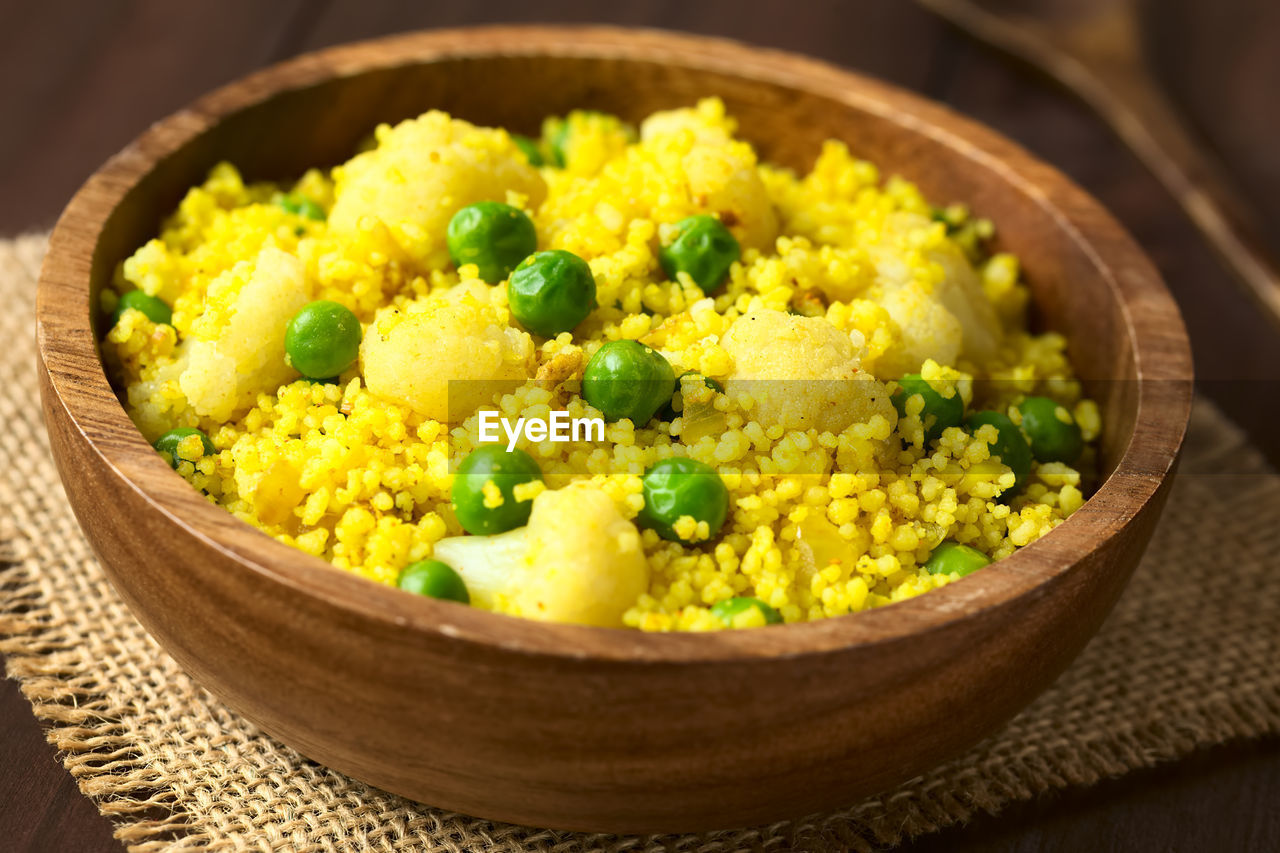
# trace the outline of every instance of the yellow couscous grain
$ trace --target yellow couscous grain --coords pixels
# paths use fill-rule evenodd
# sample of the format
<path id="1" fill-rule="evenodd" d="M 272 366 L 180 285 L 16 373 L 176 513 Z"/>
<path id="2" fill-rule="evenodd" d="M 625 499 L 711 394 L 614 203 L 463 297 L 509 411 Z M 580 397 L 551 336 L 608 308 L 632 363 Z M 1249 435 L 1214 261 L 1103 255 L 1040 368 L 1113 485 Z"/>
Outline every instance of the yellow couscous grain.
<path id="1" fill-rule="evenodd" d="M 412 561 L 516 540 L 466 541 L 452 505 L 453 466 L 482 445 L 479 409 L 512 418 L 601 417 L 582 395 L 583 366 L 607 341 L 638 341 L 662 354 L 683 379 L 668 414 L 640 424 L 624 418 L 606 425 L 603 439 L 516 441 L 536 460 L 544 479 L 516 487 L 514 502 L 532 507 L 527 534 L 498 587 L 473 590 L 473 605 L 527 617 L 667 631 L 763 626 L 767 610 L 748 607 L 726 621 L 712 613 L 717 602 L 750 595 L 789 623 L 853 613 L 920 595 L 959 579 L 925 565 L 945 539 L 999 559 L 1043 536 L 1081 506 L 1090 483 L 1092 447 L 1076 462 L 1034 461 L 1018 473 L 993 451 L 1004 435 L 996 426 L 933 425 L 933 411 L 919 392 L 892 403 L 896 380 L 915 373 L 958 407 L 1004 414 L 1018 431 L 1021 400 L 1039 394 L 1056 401 L 1055 417 L 1092 443 L 1103 429 L 1100 413 L 1075 380 L 1061 335 L 1029 333 L 1023 316 L 1029 298 L 1015 255 L 984 253 L 993 226 L 957 204 L 934 209 L 914 185 L 857 158 L 846 142 L 828 141 L 806 175 L 759 162 L 720 101 L 711 97 L 690 108 L 654 114 L 635 129 L 612 117 L 583 111 L 547 120 L 540 145 L 548 165 L 532 167 L 504 130 L 477 127 L 438 112 L 376 130 L 374 145 L 332 170 L 311 170 L 293 185 L 246 184 L 232 164 L 220 164 L 183 199 L 162 230 L 123 263 L 101 307 L 116 311 L 119 295 L 136 287 L 172 306 L 172 323 L 156 323 L 136 309 L 121 310 L 103 341 L 103 353 L 126 408 L 148 441 L 179 427 L 203 430 L 216 452 L 190 434 L 169 455 L 179 473 L 217 504 L 282 541 L 376 582 L 392 584 Z M 476 264 L 453 265 L 444 235 L 455 210 L 488 199 L 526 211 L 536 228 L 538 248 L 572 251 L 589 264 L 598 304 L 574 330 L 543 340 L 515 323 L 505 286 L 483 282 Z M 676 456 L 716 468 L 730 500 L 722 529 L 686 513 L 674 522 L 676 542 L 643 525 L 645 471 Z M 325 383 L 302 378 L 285 357 L 285 327 L 302 305 L 329 300 L 353 312 L 364 332 L 358 363 Z M 705 293 L 687 272 L 666 275 L 659 255 L 686 216 L 713 216 L 742 247 L 721 288 Z M 508 500 L 492 480 L 482 492 L 486 509 L 504 508 Z M 322 218 L 298 214 L 280 199 L 307 199 Z"/>

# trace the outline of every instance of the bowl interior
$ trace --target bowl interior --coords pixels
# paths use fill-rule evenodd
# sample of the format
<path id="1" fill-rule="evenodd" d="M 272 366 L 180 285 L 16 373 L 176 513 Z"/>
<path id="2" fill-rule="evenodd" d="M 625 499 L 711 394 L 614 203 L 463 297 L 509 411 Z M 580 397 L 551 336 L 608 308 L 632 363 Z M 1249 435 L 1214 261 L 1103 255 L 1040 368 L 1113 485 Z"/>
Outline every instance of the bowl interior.
<path id="1" fill-rule="evenodd" d="M 997 246 L 1017 252 L 1033 291 L 1033 324 L 1065 333 L 1074 365 L 1102 407 L 1107 426 L 1102 438 L 1102 474 L 1109 474 L 1119 461 L 1132 432 L 1135 414 L 1133 343 L 1126 332 L 1122 305 L 1084 245 L 1014 176 L 975 148 L 970 159 L 957 155 L 955 141 L 923 124 L 912 126 L 903 115 L 853 107 L 828 94 L 716 68 L 691 68 L 663 61 L 579 56 L 509 56 L 444 58 L 428 64 L 401 64 L 302 85 L 222 118 L 212 128 L 158 163 L 136 186 L 107 222 L 93 262 L 93 295 L 108 281 L 116 265 L 155 233 L 187 187 L 199 183 L 216 161 L 229 160 L 250 180 L 290 178 L 313 166 L 330 166 L 345 160 L 376 125 L 439 109 L 477 123 L 537 134 L 542 117 L 576 108 L 599 109 L 636 122 L 653 111 L 688 105 L 711 94 L 721 97 L 763 159 L 805 172 L 828 137 L 845 141 L 855 155 L 878 164 L 884 176 L 898 174 L 916 183 L 935 204 L 962 201 L 997 224 Z"/>
<path id="2" fill-rule="evenodd" d="M 289 588 L 361 622 L 363 632 L 409 630 L 566 659 L 701 661 L 812 655 L 915 636 L 1030 593 L 1114 545 L 1155 497 L 1177 455 L 1189 408 L 1190 357 L 1177 310 L 1150 264 L 1119 226 L 1082 191 L 1008 141 L 936 104 L 883 84 L 806 59 L 704 38 L 598 28 L 499 27 L 415 34 L 329 49 L 260 72 L 213 93 L 154 126 L 97 172 L 70 203 L 51 239 L 38 305 L 41 358 L 47 370 L 46 417 L 66 423 L 76 446 L 62 449 L 67 459 L 88 450 L 86 464 L 100 468 L 114 489 L 128 488 L 184 542 L 234 559 L 238 576 Z M 963 581 L 900 604 L 860 614 L 760 631 L 657 635 L 531 622 L 443 604 L 372 584 L 287 547 L 213 507 L 167 468 L 133 427 L 106 382 L 97 345 L 96 297 L 122 260 L 154 235 L 185 192 L 221 160 L 234 162 L 248 179 L 285 179 L 347 159 L 374 126 L 439 108 L 475 122 L 535 133 L 542 117 L 582 107 L 610 111 L 634 122 L 656 109 L 688 105 L 711 94 L 722 98 L 764 160 L 807 171 L 827 138 L 843 139 L 855 154 L 916 183 L 935 202 L 962 201 L 997 224 L 998 246 L 1018 253 L 1034 294 L 1033 323 L 1066 334 L 1075 367 L 1104 412 L 1100 493 L 1051 535 Z M 95 509 L 78 506 L 83 522 Z"/>

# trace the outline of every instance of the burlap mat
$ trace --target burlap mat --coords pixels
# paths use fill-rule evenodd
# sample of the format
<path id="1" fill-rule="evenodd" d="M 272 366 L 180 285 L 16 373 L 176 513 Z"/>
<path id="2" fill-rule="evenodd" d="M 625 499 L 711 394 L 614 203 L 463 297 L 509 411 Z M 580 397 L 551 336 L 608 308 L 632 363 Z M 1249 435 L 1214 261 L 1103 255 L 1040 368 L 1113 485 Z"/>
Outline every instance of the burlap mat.
<path id="1" fill-rule="evenodd" d="M 0 505 L 10 509 L 0 528 L 0 651 L 80 786 L 117 825 L 116 835 L 134 850 L 419 850 L 581 853 L 596 851 L 872 850 L 1053 789 L 1085 785 L 1186 754 L 1198 747 L 1280 731 L 1280 564 L 1280 479 L 1211 404 L 1198 402 L 1182 470 L 1155 540 L 1110 620 L 1065 676 L 1002 731 L 965 755 L 893 790 L 833 814 L 764 827 L 696 836 L 623 837 L 551 832 L 475 820 L 406 801 L 316 765 L 256 730 L 194 684 L 136 623 L 103 576 L 67 505 L 46 445 L 33 366 L 33 296 L 44 239 L 35 235 L 0 244 L 0 493 Z"/>

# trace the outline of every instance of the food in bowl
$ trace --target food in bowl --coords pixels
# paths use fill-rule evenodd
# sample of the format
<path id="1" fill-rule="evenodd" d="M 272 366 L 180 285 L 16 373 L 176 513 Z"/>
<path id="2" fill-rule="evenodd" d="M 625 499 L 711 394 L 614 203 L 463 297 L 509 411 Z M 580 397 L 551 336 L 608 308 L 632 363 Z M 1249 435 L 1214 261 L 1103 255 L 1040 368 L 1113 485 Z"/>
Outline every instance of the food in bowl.
<path id="1" fill-rule="evenodd" d="M 710 630 L 822 619 L 907 599 L 959 579 L 1041 537 L 1083 504 L 1101 420 L 1075 378 L 1060 334 L 1029 332 L 1016 257 L 988 250 L 993 227 L 958 205 L 937 209 L 912 185 L 855 158 L 843 141 L 827 141 L 806 176 L 762 163 L 714 97 L 687 108 L 652 114 L 634 129 L 615 117 L 585 110 L 547 119 L 536 141 L 434 112 L 377 130 L 367 147 L 328 173 L 314 169 L 290 186 L 244 182 L 232 164 L 220 164 L 185 197 L 160 234 L 124 262 L 102 302 L 110 321 L 102 351 L 126 409 L 141 431 L 192 485 L 247 523 L 343 569 L 424 595 L 528 618 L 650 630 Z"/>

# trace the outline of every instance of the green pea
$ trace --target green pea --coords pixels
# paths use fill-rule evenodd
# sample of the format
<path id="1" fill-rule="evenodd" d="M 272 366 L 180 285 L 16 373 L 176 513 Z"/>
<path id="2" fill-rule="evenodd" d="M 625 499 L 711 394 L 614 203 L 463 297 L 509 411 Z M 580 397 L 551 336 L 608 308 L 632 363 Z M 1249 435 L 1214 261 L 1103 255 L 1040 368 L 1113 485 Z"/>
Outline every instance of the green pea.
<path id="1" fill-rule="evenodd" d="M 1012 470 L 1016 478 L 1014 486 L 1005 491 L 999 498 L 1003 501 L 1007 501 L 1022 491 L 1030 472 L 1032 457 L 1030 448 L 1018 427 L 1004 414 L 993 411 L 982 411 L 970 415 L 966 422 L 970 432 L 974 432 L 980 427 L 989 424 L 995 426 L 998 432 L 998 439 L 989 445 L 991 457 L 998 457 L 1001 462 Z"/>
<path id="2" fill-rule="evenodd" d="M 1030 396 L 1018 406 L 1022 416 L 1021 428 L 1028 438 L 1032 453 L 1037 460 L 1043 462 L 1061 462 L 1070 465 L 1078 459 L 1083 449 L 1083 440 L 1081 430 L 1067 409 L 1051 399 L 1039 396 Z"/>
<path id="3" fill-rule="evenodd" d="M 964 222 L 964 217 L 960 215 L 954 208 L 935 207 L 931 207 L 931 214 L 930 218 L 934 221 L 944 223 L 947 235 L 953 235 L 960 231 Z"/>
<path id="4" fill-rule="evenodd" d="M 990 558 L 974 548 L 948 540 L 938 544 L 923 567 L 931 574 L 958 574 L 962 576 L 970 574 L 990 564 Z"/>
<path id="5" fill-rule="evenodd" d="M 317 221 L 323 221 L 327 218 L 324 210 L 319 204 L 308 198 L 297 195 L 280 195 L 275 198 L 275 204 L 287 212 L 305 218 Z"/>
<path id="6" fill-rule="evenodd" d="M 122 295 L 112 316 L 112 325 L 118 323 L 125 309 L 134 309 L 140 311 L 154 323 L 161 324 L 172 324 L 172 311 L 168 304 L 159 298 L 148 294 L 141 290 L 132 290 Z"/>
<path id="7" fill-rule="evenodd" d="M 453 568 L 437 560 L 429 559 L 412 563 L 403 570 L 398 579 L 399 588 L 419 595 L 466 604 L 470 604 L 470 595 L 465 583 L 461 577 Z"/>
<path id="8" fill-rule="evenodd" d="M 659 248 L 659 260 L 667 276 L 674 281 L 679 272 L 686 272 L 704 293 L 712 293 L 723 284 L 733 263 L 741 257 L 740 245 L 730 231 L 715 217 L 703 214 L 686 218 L 676 224 L 677 232 L 672 242 Z"/>
<path id="9" fill-rule="evenodd" d="M 168 431 L 162 435 L 152 444 L 157 451 L 168 453 L 171 459 L 170 464 L 175 470 L 181 460 L 192 462 L 197 460 L 180 456 L 178 448 L 183 439 L 193 435 L 200 436 L 204 456 L 212 456 L 217 452 L 209 438 L 200 429 L 189 427 L 180 427 Z"/>
<path id="10" fill-rule="evenodd" d="M 690 370 L 683 373 L 678 376 L 675 383 L 673 396 L 670 402 L 663 407 L 659 414 L 660 419 L 669 421 L 682 414 L 684 409 L 682 388 L 685 377 L 695 377 L 702 380 L 703 386 L 723 395 L 724 387 L 715 379 Z"/>
<path id="11" fill-rule="evenodd" d="M 567 152 L 570 136 L 570 128 L 568 118 L 552 120 L 546 127 L 547 148 L 549 149 L 551 164 L 558 168 L 564 168 L 567 162 Z"/>
<path id="12" fill-rule="evenodd" d="M 286 361 L 304 376 L 315 379 L 324 379 L 337 376 L 350 367 L 357 359 L 362 338 L 362 329 L 356 316 L 343 305 L 327 300 L 313 301 L 300 309 L 288 323 L 285 338 Z"/>
<path id="13" fill-rule="evenodd" d="M 607 421 L 630 419 L 635 427 L 643 427 L 662 406 L 671 400 L 675 384 L 674 372 L 670 364 L 661 354 L 649 347 L 632 340 L 620 340 L 607 343 L 598 349 L 586 365 L 582 382 L 582 393 L 587 402 L 601 411 Z"/>
<path id="14" fill-rule="evenodd" d="M 527 214 L 513 206 L 494 201 L 482 201 L 462 208 L 454 214 L 447 228 L 447 246 L 455 265 L 477 264 L 480 278 L 491 284 L 504 280 L 519 263 L 537 249 L 537 236 L 535 226 Z"/>
<path id="15" fill-rule="evenodd" d="M 710 607 L 710 612 L 728 627 L 733 627 L 736 616 L 754 608 L 758 610 L 763 615 L 766 625 L 781 624 L 783 620 L 780 615 L 775 609 L 756 597 L 743 596 L 723 600 Z"/>
<path id="16" fill-rule="evenodd" d="M 677 376 L 676 393 L 680 393 L 681 384 L 686 377 L 696 377 L 701 379 L 704 386 L 718 393 L 724 394 L 724 388 L 722 384 L 715 379 L 704 375 L 692 370 L 688 370 Z"/>
<path id="17" fill-rule="evenodd" d="M 964 415 L 964 402 L 954 382 L 938 383 L 944 387 L 942 393 L 918 374 L 907 374 L 898 380 L 899 388 L 892 396 L 892 402 L 900 416 L 905 416 L 907 400 L 918 394 L 924 399 L 924 406 L 920 413 L 920 418 L 925 428 L 925 444 L 935 441 L 946 428 L 960 426 Z M 947 389 L 951 396 L 943 396 Z"/>
<path id="18" fill-rule="evenodd" d="M 512 134 L 511 137 L 513 142 L 525 156 L 530 165 L 536 167 L 540 167 L 544 165 L 544 161 L 537 142 L 529 137 L 519 134 Z"/>
<path id="19" fill-rule="evenodd" d="M 709 529 L 708 539 L 717 535 L 728 516 L 729 502 L 728 490 L 719 474 L 707 464 L 685 457 L 671 457 L 653 464 L 642 477 L 644 506 L 636 519 L 641 526 L 653 529 L 663 538 L 673 541 L 693 541 L 680 536 L 674 528 L 681 517 L 690 516 L 697 522 L 706 522 Z"/>
<path id="20" fill-rule="evenodd" d="M 589 265 L 579 256 L 565 250 L 551 250 L 533 254 L 521 262 L 511 274 L 508 286 L 508 300 L 510 311 L 519 323 L 531 332 L 546 337 L 553 337 L 561 332 L 572 331 L 596 306 L 596 284 Z"/>
<path id="21" fill-rule="evenodd" d="M 527 453 L 518 449 L 510 451 L 499 445 L 486 445 L 475 450 L 458 465 L 451 491 L 452 504 L 458 521 L 467 532 L 479 535 L 501 533 L 527 524 L 532 508 L 532 500 L 518 501 L 514 494 L 515 487 L 523 484 L 544 479 L 539 464 Z M 485 485 L 491 482 L 496 488 L 501 500 L 497 506 L 486 506 Z"/>

